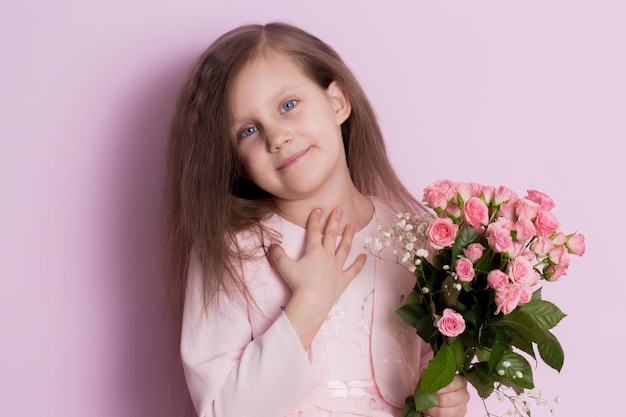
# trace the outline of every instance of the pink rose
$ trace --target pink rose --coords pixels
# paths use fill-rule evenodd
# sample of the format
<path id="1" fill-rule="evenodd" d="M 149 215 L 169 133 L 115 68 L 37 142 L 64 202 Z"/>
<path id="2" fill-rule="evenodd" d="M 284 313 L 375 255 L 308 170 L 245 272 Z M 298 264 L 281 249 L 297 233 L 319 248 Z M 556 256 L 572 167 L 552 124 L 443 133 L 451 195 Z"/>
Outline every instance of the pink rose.
<path id="1" fill-rule="evenodd" d="M 443 312 L 442 316 L 437 322 L 437 326 L 442 335 L 450 337 L 455 337 L 461 334 L 465 331 L 466 325 L 462 315 L 453 310 L 449 308 L 445 308 Z"/>
<path id="2" fill-rule="evenodd" d="M 570 235 L 566 243 L 566 246 L 569 252 L 576 255 L 581 256 L 585 253 L 586 248 L 585 247 L 585 240 L 584 235 L 580 234 L 574 234 Z"/>
<path id="3" fill-rule="evenodd" d="M 450 216 L 457 218 L 461 216 L 461 209 L 455 204 L 450 204 L 452 205 L 448 205 L 445 209 L 446 213 Z"/>
<path id="4" fill-rule="evenodd" d="M 497 308 L 496 309 L 495 314 L 499 314 L 501 312 L 506 315 L 512 312 L 520 303 L 520 301 L 524 295 L 521 287 L 514 284 L 510 284 L 505 286 L 502 290 L 496 292 L 495 303 Z"/>
<path id="5" fill-rule="evenodd" d="M 557 280 L 566 275 L 566 273 L 567 267 L 557 266 L 553 265 L 549 265 L 544 268 L 543 273 L 547 280 L 552 282 Z"/>
<path id="6" fill-rule="evenodd" d="M 519 217 L 515 223 L 512 230 L 516 232 L 516 240 L 521 241 L 526 241 L 535 236 L 536 231 L 533 222 L 526 217 Z"/>
<path id="7" fill-rule="evenodd" d="M 570 261 L 569 256 L 569 252 L 565 246 L 561 246 L 555 248 L 548 253 L 548 257 L 551 263 L 557 266 L 566 267 L 569 265 Z"/>
<path id="8" fill-rule="evenodd" d="M 459 258 L 455 265 L 456 276 L 460 281 L 467 282 L 471 282 L 475 275 L 475 271 L 474 270 L 472 261 L 466 258 Z"/>
<path id="9" fill-rule="evenodd" d="M 559 232 L 550 237 L 550 239 L 555 246 L 561 246 L 565 244 L 567 242 L 568 238 L 564 233 L 560 232 Z"/>
<path id="10" fill-rule="evenodd" d="M 489 218 L 488 207 L 480 198 L 476 197 L 471 197 L 469 200 L 465 201 L 463 209 L 463 218 L 471 227 L 476 228 L 482 225 L 487 225 Z"/>
<path id="11" fill-rule="evenodd" d="M 522 199 L 517 202 L 516 209 L 516 215 L 519 219 L 519 217 L 525 217 L 529 219 L 534 219 L 540 209 L 539 204 L 527 199 Z"/>
<path id="12" fill-rule="evenodd" d="M 499 270 L 493 270 L 488 273 L 487 279 L 488 285 L 492 288 L 497 291 L 502 291 L 505 286 L 509 284 L 509 279 L 508 275 L 503 272 Z"/>
<path id="13" fill-rule="evenodd" d="M 469 185 L 471 189 L 471 195 L 474 197 L 480 197 L 482 193 L 483 186 L 481 184 L 477 183 L 470 183 Z"/>
<path id="14" fill-rule="evenodd" d="M 524 253 L 526 246 L 525 247 L 525 242 L 517 241 L 512 241 L 511 245 L 506 252 L 508 253 L 511 258 L 515 258 L 520 256 Z"/>
<path id="15" fill-rule="evenodd" d="M 498 217 L 494 223 L 499 227 L 501 227 L 509 231 L 513 231 L 514 222 L 509 219 L 505 217 Z"/>
<path id="16" fill-rule="evenodd" d="M 522 251 L 521 256 L 523 256 L 527 258 L 531 263 L 536 261 L 536 255 L 533 251 L 526 249 Z"/>
<path id="17" fill-rule="evenodd" d="M 489 246 L 495 251 L 500 253 L 504 253 L 508 251 L 511 246 L 513 242 L 510 231 L 502 226 L 498 223 L 493 223 L 488 226 L 486 234 Z"/>
<path id="18" fill-rule="evenodd" d="M 521 291 L 520 299 L 518 305 L 522 305 L 525 304 L 531 300 L 532 296 L 532 288 L 530 285 L 526 284 L 521 284 L 523 285 L 518 285 Z"/>
<path id="19" fill-rule="evenodd" d="M 423 201 L 427 203 L 432 209 L 439 208 L 444 209 L 448 204 L 449 200 L 454 197 L 454 192 L 451 187 L 452 186 L 452 182 L 448 180 L 438 180 L 428 186 L 424 190 Z"/>
<path id="20" fill-rule="evenodd" d="M 534 222 L 537 233 L 537 235 L 542 236 L 549 236 L 553 235 L 560 226 L 559 222 L 556 217 L 552 212 L 544 210 L 539 210 L 535 219 Z"/>
<path id="21" fill-rule="evenodd" d="M 472 189 L 471 185 L 467 183 L 457 182 L 452 184 L 452 188 L 456 194 L 461 197 L 462 201 L 467 201 L 471 196 L 472 198 Z"/>
<path id="22" fill-rule="evenodd" d="M 516 209 L 516 203 L 507 203 L 500 206 L 498 212 L 498 216 L 501 216 L 501 218 L 505 218 L 509 220 L 514 222 L 515 221 L 517 217 L 515 213 Z"/>
<path id="23" fill-rule="evenodd" d="M 482 189 L 481 193 L 481 197 L 486 204 L 490 205 L 493 199 L 495 192 L 495 188 L 492 186 L 484 186 Z"/>
<path id="24" fill-rule="evenodd" d="M 470 261 L 474 262 L 482 257 L 485 249 L 480 243 L 473 243 L 463 250 L 465 257 L 467 257 Z"/>
<path id="25" fill-rule="evenodd" d="M 555 205 L 551 197 L 544 193 L 539 191 L 530 189 L 531 190 L 527 190 L 527 194 L 526 198 L 540 205 L 541 209 L 546 210 L 551 210 Z"/>
<path id="26" fill-rule="evenodd" d="M 499 186 L 495 191 L 494 196 L 494 201 L 495 205 L 499 205 L 507 203 L 513 203 L 519 199 L 519 198 L 515 192 L 508 188 L 503 186 Z"/>
<path id="27" fill-rule="evenodd" d="M 545 257 L 550 251 L 554 249 L 554 246 L 551 240 L 548 237 L 542 236 L 535 239 L 531 245 L 531 250 L 539 257 Z"/>
<path id="28" fill-rule="evenodd" d="M 435 249 L 442 249 L 453 245 L 458 232 L 458 226 L 449 218 L 437 218 L 430 223 L 427 229 L 427 235 L 430 245 Z"/>
<path id="29" fill-rule="evenodd" d="M 533 283 L 535 278 L 533 266 L 527 258 L 522 256 L 515 258 L 508 263 L 507 268 L 507 272 L 509 277 L 513 283 L 520 284 L 528 284 Z"/>

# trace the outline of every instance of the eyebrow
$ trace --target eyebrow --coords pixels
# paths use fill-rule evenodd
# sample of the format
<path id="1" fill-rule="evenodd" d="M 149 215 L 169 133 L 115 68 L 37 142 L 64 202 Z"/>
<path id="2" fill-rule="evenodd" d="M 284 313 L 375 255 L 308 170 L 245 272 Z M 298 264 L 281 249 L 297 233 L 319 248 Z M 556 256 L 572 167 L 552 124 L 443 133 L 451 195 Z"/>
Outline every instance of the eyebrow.
<path id="1" fill-rule="evenodd" d="M 298 85 L 289 85 L 281 88 L 271 96 L 273 99 L 277 99 L 283 95 L 286 94 L 287 91 L 300 88 L 300 86 Z M 238 119 L 233 116 L 235 115 L 230 115 L 234 117 L 232 117 L 231 124 L 236 125 L 242 122 Z M 234 128 L 234 130 L 238 130 L 236 129 Z"/>

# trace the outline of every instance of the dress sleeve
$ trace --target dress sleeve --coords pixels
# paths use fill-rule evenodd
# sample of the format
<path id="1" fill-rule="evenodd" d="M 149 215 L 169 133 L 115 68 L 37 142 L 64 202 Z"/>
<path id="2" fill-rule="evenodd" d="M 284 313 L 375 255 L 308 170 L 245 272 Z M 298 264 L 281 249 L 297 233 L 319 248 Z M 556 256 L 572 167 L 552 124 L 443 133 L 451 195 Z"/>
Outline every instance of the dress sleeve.
<path id="1" fill-rule="evenodd" d="M 288 319 L 282 312 L 262 335 L 254 338 L 249 316 L 249 308 L 243 295 L 223 296 L 206 310 L 203 304 L 200 268 L 194 260 L 190 265 L 181 336 L 181 355 L 188 388 L 196 410 L 200 417 L 262 416 L 281 417 L 295 409 L 301 401 L 317 387 L 320 380 Z"/>

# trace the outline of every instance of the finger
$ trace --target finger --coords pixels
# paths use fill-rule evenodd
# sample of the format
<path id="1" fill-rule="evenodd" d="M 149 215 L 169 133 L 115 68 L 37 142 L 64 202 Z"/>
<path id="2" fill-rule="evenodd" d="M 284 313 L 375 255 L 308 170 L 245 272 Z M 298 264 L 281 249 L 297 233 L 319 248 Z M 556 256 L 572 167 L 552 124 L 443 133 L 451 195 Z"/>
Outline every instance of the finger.
<path id="1" fill-rule="evenodd" d="M 319 243 L 321 233 L 321 223 L 320 225 L 322 210 L 316 207 L 310 214 L 307 222 L 306 231 L 306 246 L 309 247 L 314 244 Z"/>
<path id="2" fill-rule="evenodd" d="M 465 389 L 467 383 L 466 379 L 456 374 L 452 382 L 442 389 L 437 392 L 441 394 L 460 390 Z"/>
<path id="3" fill-rule="evenodd" d="M 290 259 L 283 248 L 277 244 L 272 244 L 269 249 L 268 252 L 270 260 L 275 267 L 280 271 Z"/>
<path id="4" fill-rule="evenodd" d="M 348 283 L 357 276 L 364 266 L 367 258 L 366 254 L 359 254 L 355 260 L 344 272 L 344 277 L 347 279 Z"/>
<path id="5" fill-rule="evenodd" d="M 351 248 L 355 232 L 355 226 L 352 224 L 347 224 L 344 230 L 341 241 L 337 247 L 336 252 L 337 257 L 343 266 L 343 264 L 349 255 Z"/>
<path id="6" fill-rule="evenodd" d="M 337 242 L 337 237 L 339 233 L 339 225 L 341 218 L 343 214 L 343 209 L 339 208 L 334 208 L 331 212 L 328 218 L 324 231 L 322 242 L 325 247 L 330 247 L 334 250 L 336 246 Z"/>

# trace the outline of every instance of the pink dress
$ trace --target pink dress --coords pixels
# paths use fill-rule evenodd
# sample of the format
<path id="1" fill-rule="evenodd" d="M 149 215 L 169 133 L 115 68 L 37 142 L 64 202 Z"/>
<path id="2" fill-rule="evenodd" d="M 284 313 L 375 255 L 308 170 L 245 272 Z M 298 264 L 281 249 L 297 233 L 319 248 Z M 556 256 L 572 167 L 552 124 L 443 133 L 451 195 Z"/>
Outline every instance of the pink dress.
<path id="1" fill-rule="evenodd" d="M 327 409 L 318 408 L 313 412 L 304 415 L 331 417 L 356 416 L 375 416 L 388 417 L 400 415 L 401 410 L 391 405 L 382 397 L 375 383 L 370 347 L 372 323 L 372 313 L 374 290 L 374 264 L 370 262 L 350 284 L 332 309 L 318 336 L 323 338 L 327 347 L 329 378 L 327 388 L 322 395 Z"/>
<path id="2" fill-rule="evenodd" d="M 259 248 L 258 257 L 244 262 L 242 272 L 255 303 L 251 306 L 241 294 L 221 298 L 219 305 L 211 304 L 206 312 L 203 307 L 198 269 L 195 260 L 191 262 L 181 338 L 181 352 L 188 388 L 198 415 L 202 417 L 225 417 L 251 415 L 262 417 L 395 417 L 400 415 L 405 396 L 412 394 L 419 376 L 432 354 L 409 326 L 405 325 L 395 312 L 414 285 L 414 278 L 401 267 L 369 256 L 365 266 L 344 292 L 331 311 L 308 351 L 304 351 L 294 330 L 281 308 L 290 299 L 290 291 Z M 282 234 L 282 245 L 290 257 L 297 259 L 302 255 L 305 230 L 274 215 L 267 223 Z M 379 221 L 389 224 L 393 211 L 374 197 L 375 215 L 365 228 L 356 233 L 347 265 L 363 250 L 362 242 L 375 232 Z M 241 243 L 253 249 L 260 244 L 254 235 L 241 235 Z"/>

